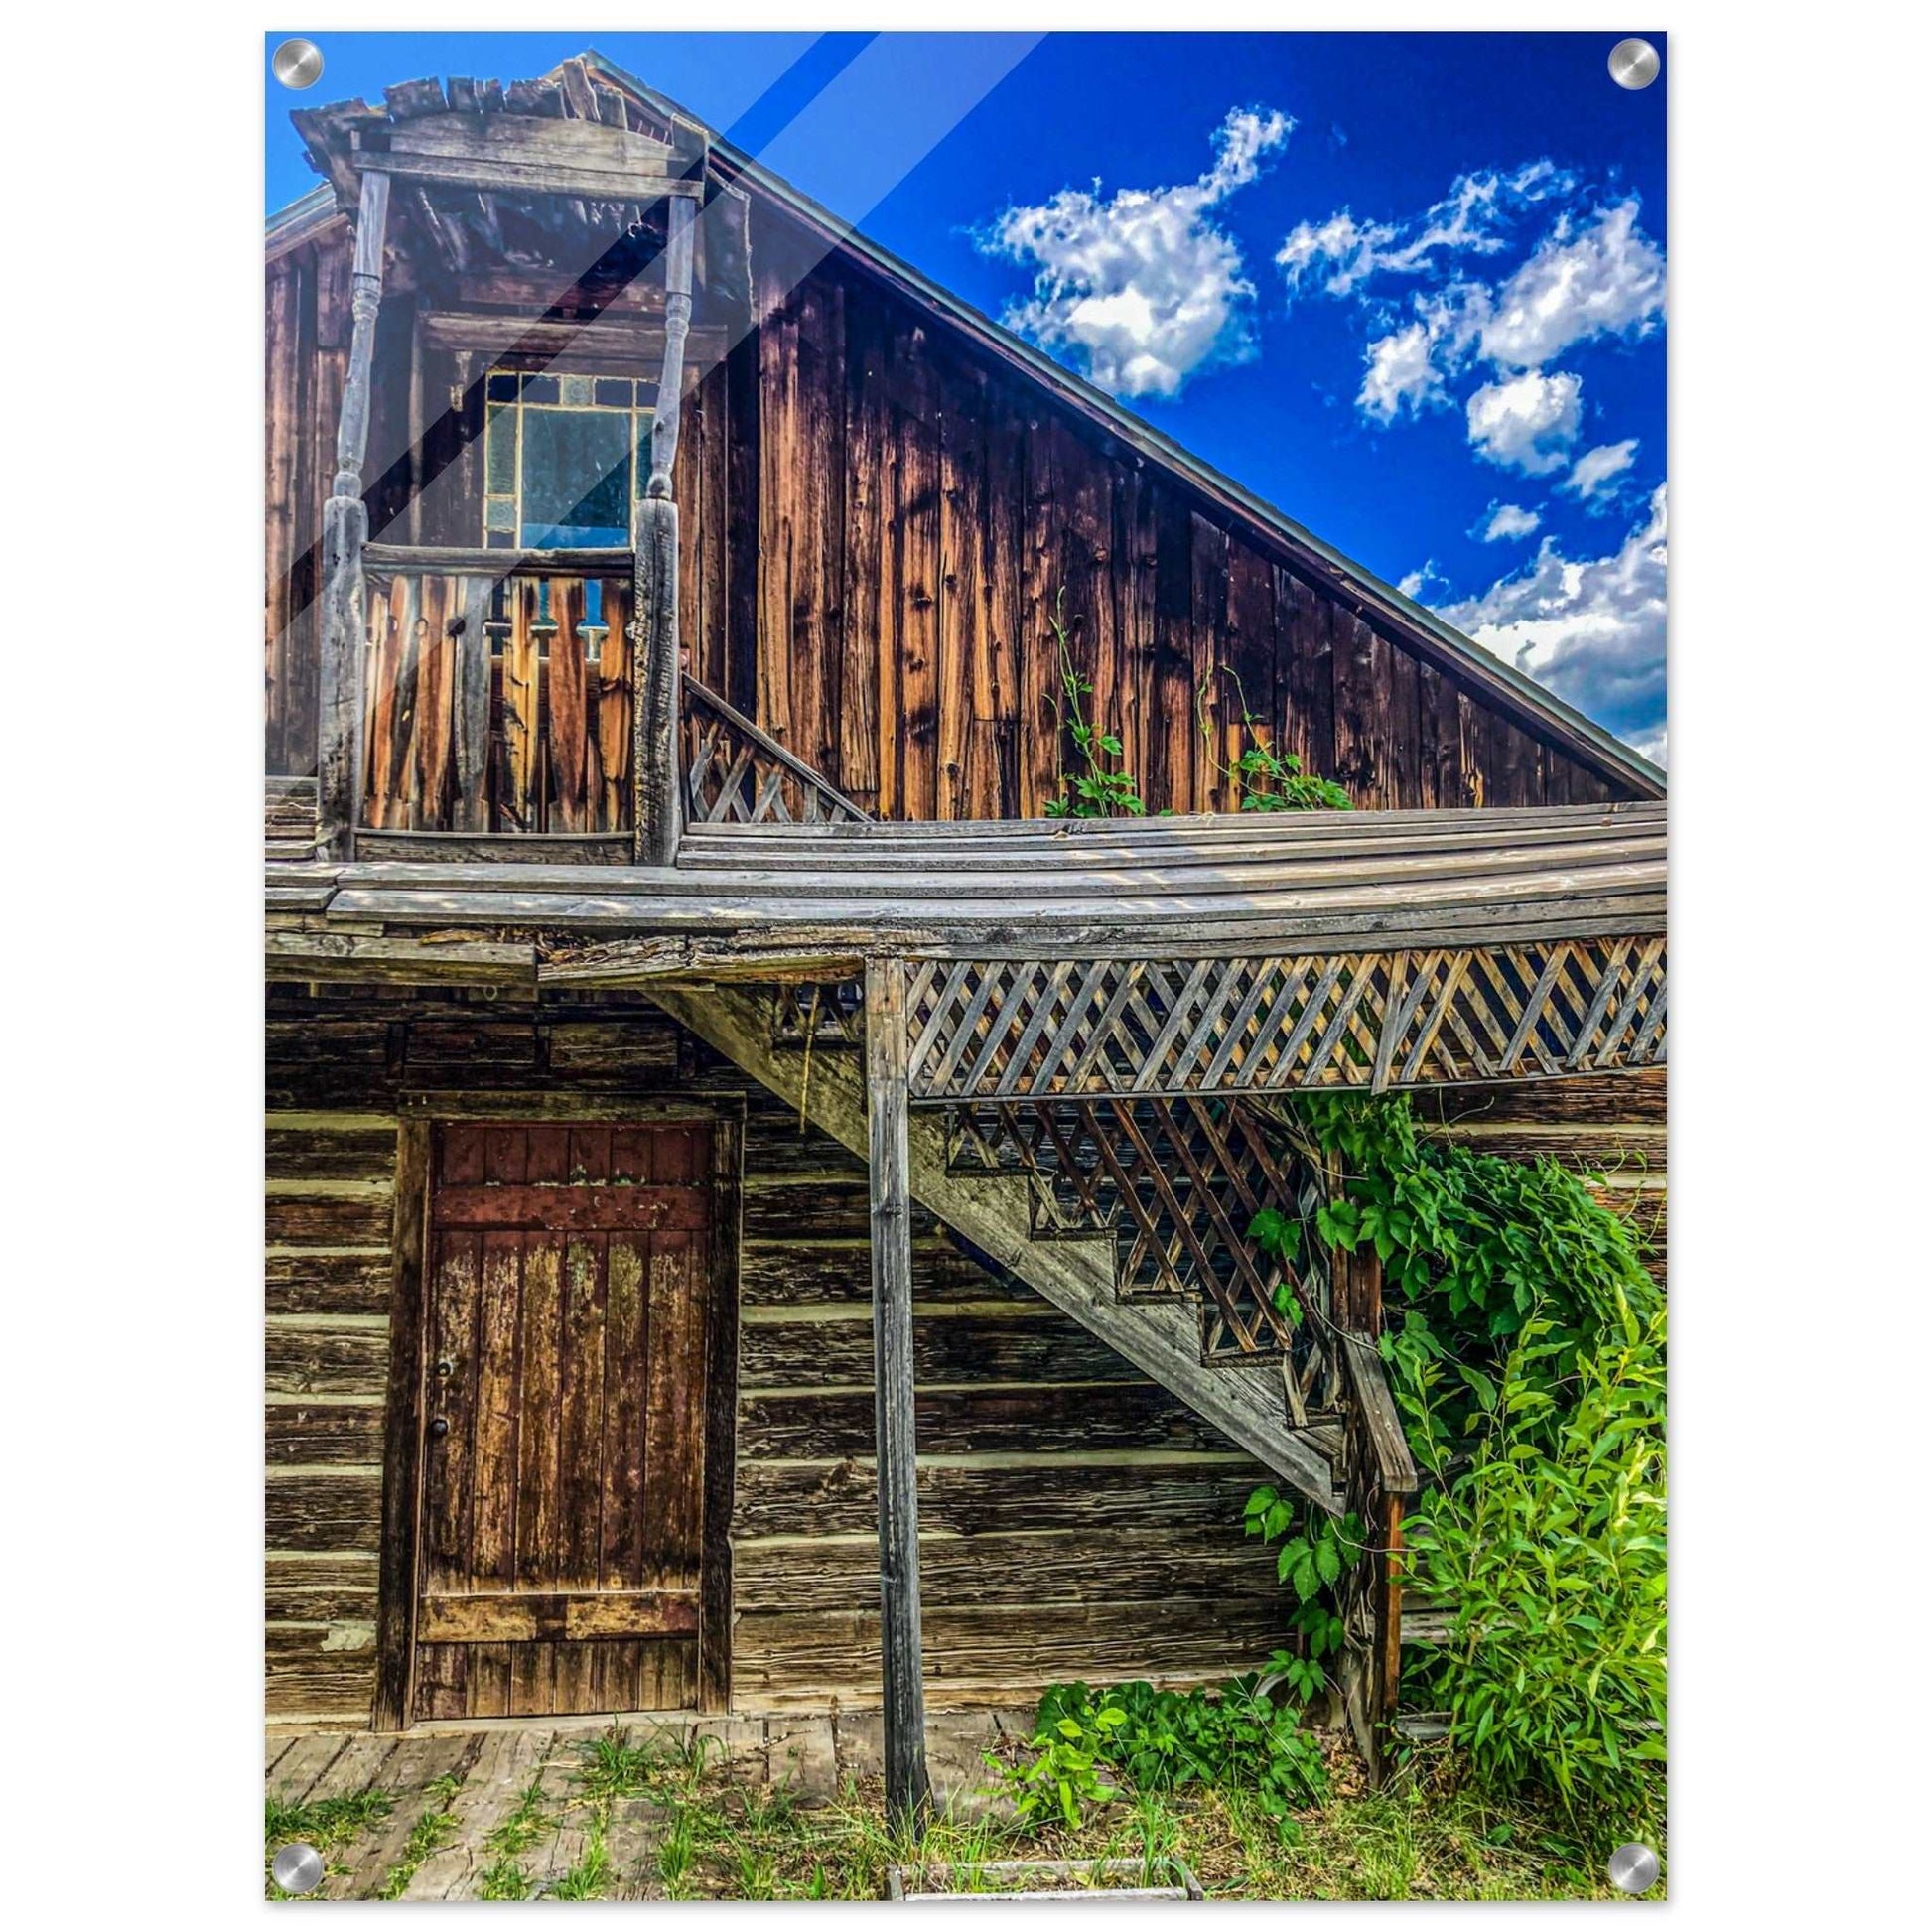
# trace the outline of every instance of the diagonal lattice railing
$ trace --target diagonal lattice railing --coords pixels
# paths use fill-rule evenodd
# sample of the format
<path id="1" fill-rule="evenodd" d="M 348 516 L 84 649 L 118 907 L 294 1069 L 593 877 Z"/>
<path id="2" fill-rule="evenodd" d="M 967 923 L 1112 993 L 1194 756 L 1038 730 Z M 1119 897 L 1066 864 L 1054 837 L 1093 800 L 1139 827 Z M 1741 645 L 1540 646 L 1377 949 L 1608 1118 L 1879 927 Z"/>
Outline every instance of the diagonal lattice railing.
<path id="1" fill-rule="evenodd" d="M 1123 1300 L 1184 1299 L 1200 1307 L 1203 1361 L 1285 1360 L 1291 1412 L 1298 1424 L 1333 1408 L 1330 1364 L 1321 1340 L 1330 1307 L 1329 1258 L 1312 1225 L 1327 1188 L 1321 1171 L 1307 1155 L 1270 1137 L 1252 1106 L 1240 1100 L 1112 1100 L 981 1103 L 946 1109 L 948 1165 L 957 1173 L 1025 1173 L 1032 1182 L 1032 1231 L 1039 1239 L 1113 1235 L 1118 1292 Z M 1299 1251 L 1287 1260 L 1263 1250 L 1247 1233 L 1255 1216 L 1272 1208 L 1303 1233 Z"/>
<path id="2" fill-rule="evenodd" d="M 686 822 L 693 826 L 806 823 L 866 822 L 870 816 L 806 763 L 688 673 L 682 681 L 685 703 L 683 755 Z"/>
<path id="3" fill-rule="evenodd" d="M 1480 947 L 1235 958 L 917 961 L 907 989 L 911 1094 L 916 1101 L 1282 1091 L 1338 1086 L 1370 1088 L 1548 1077 L 1663 1063 L 1665 1055 L 1666 950 L 1663 936 L 1548 940 Z"/>

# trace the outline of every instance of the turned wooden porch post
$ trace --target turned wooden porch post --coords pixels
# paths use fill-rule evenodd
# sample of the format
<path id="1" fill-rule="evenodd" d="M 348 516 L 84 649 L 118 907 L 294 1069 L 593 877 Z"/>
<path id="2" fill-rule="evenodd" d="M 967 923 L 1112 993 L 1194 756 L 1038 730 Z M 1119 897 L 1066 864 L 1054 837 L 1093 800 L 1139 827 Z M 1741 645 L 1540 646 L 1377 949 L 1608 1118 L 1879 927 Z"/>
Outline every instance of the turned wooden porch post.
<path id="1" fill-rule="evenodd" d="M 922 1830 L 931 1806 L 925 1755 L 912 1351 L 907 1054 L 904 960 L 869 959 L 865 983 L 870 1151 L 871 1230 L 884 1699 L 884 1747 L 889 1814 L 897 1822 Z"/>
<path id="2" fill-rule="evenodd" d="M 319 671 L 317 798 L 317 846 L 321 856 L 340 860 L 351 857 L 360 786 L 362 711 L 361 671 L 366 631 L 361 557 L 367 533 L 366 509 L 361 499 L 361 470 L 366 452 L 375 326 L 380 300 L 389 176 L 373 171 L 363 174 L 355 228 L 351 294 L 352 332 L 339 426 L 336 476 L 323 512 L 323 594 Z"/>
<path id="3" fill-rule="evenodd" d="M 679 432 L 685 343 L 691 321 L 695 207 L 693 200 L 679 195 L 670 201 L 667 213 L 665 349 L 652 425 L 651 470 L 645 497 L 637 512 L 634 564 L 633 719 L 635 847 L 638 864 L 669 867 L 674 861 L 682 823 L 677 745 L 680 711 L 678 514 L 670 489 Z"/>

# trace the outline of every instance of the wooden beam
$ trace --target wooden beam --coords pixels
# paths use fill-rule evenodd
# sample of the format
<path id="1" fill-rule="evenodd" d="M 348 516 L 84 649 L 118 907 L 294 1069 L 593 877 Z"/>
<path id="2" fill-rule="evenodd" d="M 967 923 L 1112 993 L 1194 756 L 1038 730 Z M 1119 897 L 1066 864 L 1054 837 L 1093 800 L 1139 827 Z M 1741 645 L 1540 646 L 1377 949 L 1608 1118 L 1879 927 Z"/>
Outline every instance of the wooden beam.
<path id="1" fill-rule="evenodd" d="M 471 546 L 431 546 L 373 544 L 364 545 L 364 567 L 370 574 L 457 575 L 486 575 L 501 580 L 520 574 L 547 577 L 621 577 L 631 566 L 632 552 L 628 546 L 560 548 L 552 550 L 493 549 Z"/>
<path id="2" fill-rule="evenodd" d="M 577 197 L 617 203 L 645 204 L 671 196 L 688 207 L 703 196 L 704 184 L 652 170 L 623 171 L 521 161 L 361 151 L 353 159 L 363 179 L 398 177 L 413 181 L 431 181 L 511 195 Z"/>
<path id="3" fill-rule="evenodd" d="M 656 369 L 664 352 L 666 334 L 660 325 L 611 314 L 608 309 L 593 317 L 559 319 L 467 312 L 432 312 L 423 319 L 425 346 L 500 357 L 514 354 L 536 358 L 551 371 L 606 373 L 636 363 Z M 708 327 L 689 331 L 685 340 L 687 357 L 707 367 L 723 359 L 730 346 L 726 330 Z"/>
<path id="4" fill-rule="evenodd" d="M 871 1201 L 871 1238 L 884 1696 L 884 1745 L 889 1816 L 901 1826 L 922 1831 L 932 1801 L 925 1756 L 918 1562 L 918 1526 L 911 1312 L 910 1173 L 904 960 L 894 958 L 868 960 L 865 984 Z"/>
<path id="5" fill-rule="evenodd" d="M 515 161 L 534 166 L 561 164 L 635 177 L 640 171 L 669 173 L 684 178 L 678 150 L 671 144 L 594 119 L 571 119 L 450 111 L 412 117 L 387 130 L 389 153 Z"/>
<path id="6" fill-rule="evenodd" d="M 695 208 L 686 202 L 670 207 L 665 264 L 666 284 L 663 362 L 651 432 L 652 460 L 647 491 L 650 496 L 669 496 L 680 428 L 684 354 L 691 319 Z"/>
<path id="7" fill-rule="evenodd" d="M 361 668 L 365 631 L 361 550 L 367 534 L 367 511 L 361 499 L 361 468 L 365 457 L 376 318 L 380 302 L 389 185 L 385 176 L 369 174 L 362 179 L 352 261 L 351 338 L 338 433 L 337 471 L 323 518 L 323 603 L 319 675 L 318 765 L 318 850 L 328 858 L 349 858 L 359 803 L 361 764 Z"/>
<path id="8" fill-rule="evenodd" d="M 635 861 L 640 865 L 667 869 L 674 866 L 682 822 L 682 803 L 677 774 L 679 719 L 681 705 L 678 624 L 679 570 L 677 505 L 668 495 L 648 496 L 637 505 L 632 618 L 629 624 L 633 691 L 633 776 Z"/>

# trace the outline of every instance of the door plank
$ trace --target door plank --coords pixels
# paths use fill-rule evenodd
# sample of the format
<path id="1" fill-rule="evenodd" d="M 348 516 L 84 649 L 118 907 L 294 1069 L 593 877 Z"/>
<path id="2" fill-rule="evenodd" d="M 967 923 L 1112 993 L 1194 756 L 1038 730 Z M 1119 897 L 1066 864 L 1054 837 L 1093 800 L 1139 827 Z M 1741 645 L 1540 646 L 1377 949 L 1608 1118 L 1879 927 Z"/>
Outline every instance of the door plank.
<path id="1" fill-rule="evenodd" d="M 699 1229 L 710 1223 L 710 1192 L 702 1187 L 488 1184 L 481 1186 L 453 1186 L 440 1189 L 435 1210 L 440 1226 L 521 1228 L 553 1232 L 666 1228 Z"/>
<path id="2" fill-rule="evenodd" d="M 696 1590 L 592 1590 L 535 1593 L 509 1590 L 426 1594 L 423 1603 L 421 1635 L 426 1643 L 498 1647 L 511 1642 L 609 1639 L 695 1634 L 698 1626 L 698 1598 Z"/>
<path id="3" fill-rule="evenodd" d="M 605 1590 L 635 1588 L 644 1581 L 641 1552 L 645 1419 L 642 1367 L 648 1361 L 649 1335 L 645 1289 L 649 1237 L 618 1232 L 610 1236 L 607 1260 L 606 1346 L 602 1512 L 598 1578 Z M 602 1646 L 593 1660 L 593 1688 L 603 1709 L 626 1709 L 636 1703 L 641 1655 L 635 1644 Z M 630 1157 L 619 1144 L 622 1136 L 613 1134 L 613 1169 L 621 1169 Z"/>
<path id="4" fill-rule="evenodd" d="M 519 1587 L 541 1589 L 555 1586 L 554 1556 L 557 1528 L 558 1416 L 560 1397 L 560 1301 L 562 1242 L 545 1238 L 525 1244 L 522 1305 L 522 1372 L 515 1543 L 515 1579 Z M 535 1644 L 520 1648 L 512 1655 L 512 1709 L 521 1714 L 546 1715 L 554 1711 L 554 1647 Z"/>
<path id="5" fill-rule="evenodd" d="M 472 1441 L 472 1530 L 467 1589 L 513 1583 L 517 1441 L 517 1329 L 522 1294 L 523 1236 L 493 1229 L 483 1236 L 483 1265 L 479 1324 L 479 1373 Z M 496 1645 L 468 1659 L 467 1716 L 507 1716 L 509 1705 L 509 1663 L 507 1650 Z"/>
<path id="6" fill-rule="evenodd" d="M 542 1716 L 696 1706 L 700 1631 L 730 1614 L 703 1606 L 708 1344 L 717 1261 L 716 1192 L 711 1125 L 480 1121 L 450 1122 L 436 1133 L 429 1210 L 431 1258 L 429 1414 L 449 1427 L 429 1440 L 420 1593 L 416 1608 L 417 1718 Z"/>
<path id="7" fill-rule="evenodd" d="M 601 1524 L 605 1376 L 604 1346 L 607 1235 L 575 1235 L 565 1246 L 564 1277 L 562 1405 L 559 1430 L 561 1484 L 556 1575 L 563 1588 L 596 1590 Z M 577 1713 L 594 1708 L 588 1655 L 568 1647 L 557 1654 L 558 1709 Z"/>

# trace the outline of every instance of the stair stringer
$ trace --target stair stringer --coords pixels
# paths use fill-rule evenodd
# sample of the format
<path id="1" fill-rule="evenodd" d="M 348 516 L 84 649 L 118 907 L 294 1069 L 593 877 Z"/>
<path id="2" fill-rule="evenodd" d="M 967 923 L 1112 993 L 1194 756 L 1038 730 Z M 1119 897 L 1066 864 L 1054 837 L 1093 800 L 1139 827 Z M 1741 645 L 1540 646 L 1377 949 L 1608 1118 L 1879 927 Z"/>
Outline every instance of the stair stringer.
<path id="1" fill-rule="evenodd" d="M 1208 1366 L 1201 1361 L 1198 1308 L 1191 1302 L 1122 1302 L 1117 1295 L 1112 1238 L 1036 1240 L 1030 1232 L 1029 1185 L 1025 1175 L 967 1176 L 948 1173 L 944 1130 L 937 1117 L 914 1109 L 909 1122 L 911 1192 L 922 1205 L 1210 1423 L 1302 1495 L 1331 1514 L 1342 1508 L 1330 1460 L 1311 1441 L 1289 1426 L 1276 1367 Z M 768 995 L 722 983 L 670 985 L 652 979 L 643 989 L 667 1014 L 864 1160 L 869 1147 L 863 1076 L 857 1055 L 829 1052 L 805 1054 L 772 1047 Z"/>

